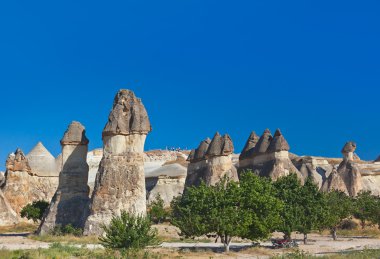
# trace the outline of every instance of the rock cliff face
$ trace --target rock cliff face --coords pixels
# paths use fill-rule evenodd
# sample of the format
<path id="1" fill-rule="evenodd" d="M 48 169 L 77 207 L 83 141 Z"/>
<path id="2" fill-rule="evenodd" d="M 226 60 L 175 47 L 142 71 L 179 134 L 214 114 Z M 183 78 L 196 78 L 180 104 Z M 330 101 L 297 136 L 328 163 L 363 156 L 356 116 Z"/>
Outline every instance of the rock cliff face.
<path id="1" fill-rule="evenodd" d="M 206 185 L 215 185 L 222 177 L 226 176 L 233 180 L 238 181 L 237 171 L 232 162 L 232 156 L 234 148 L 231 138 L 228 134 L 222 136 L 218 133 L 216 133 L 212 141 L 208 139 L 201 142 L 198 148 L 191 152 L 188 158 L 189 163 L 185 186 L 198 186 L 203 180 Z"/>
<path id="2" fill-rule="evenodd" d="M 85 128 L 78 122 L 71 122 L 61 141 L 62 149 L 62 170 L 59 176 L 59 183 L 58 188 L 42 221 L 38 231 L 39 234 L 45 234 L 50 232 L 56 225 L 65 226 L 69 224 L 77 228 L 83 228 L 84 224 L 84 215 L 85 215 L 89 200 L 89 188 L 87 184 L 89 167 L 86 161 L 88 150 L 88 144 L 89 142 L 85 135 Z"/>
<path id="3" fill-rule="evenodd" d="M 333 171 L 323 185 L 322 190 L 325 191 L 338 190 L 342 191 L 351 196 L 356 196 L 362 189 L 362 178 L 360 170 L 354 160 L 354 153 L 356 149 L 356 143 L 352 142 L 347 142 L 342 150 L 343 160 L 336 171 Z"/>
<path id="4" fill-rule="evenodd" d="M 103 131 L 103 139 L 104 151 L 102 160 L 96 177 L 95 186 L 92 196 L 89 215 L 86 222 L 84 231 L 85 235 L 94 234 L 100 235 L 104 232 L 101 228 L 101 224 L 108 224 L 114 214 L 118 215 L 124 210 L 135 215 L 140 214 L 144 215 L 146 212 L 146 197 L 144 167 L 144 147 L 146 136 L 151 130 L 151 127 L 147 113 L 141 99 L 137 98 L 131 90 L 120 90 L 117 94 L 114 100 L 114 104 L 107 123 Z"/>
<path id="5" fill-rule="evenodd" d="M 239 172 L 242 172 L 246 170 L 251 170 L 258 175 L 264 177 L 268 177 L 274 180 L 287 175 L 291 173 L 295 173 L 303 183 L 305 178 L 293 164 L 289 156 L 289 152 L 290 148 L 288 143 L 278 128 L 273 138 L 268 128 L 266 129 L 253 149 L 251 156 L 240 156 L 239 161 Z M 251 138 L 251 135 L 248 140 Z"/>
<path id="6" fill-rule="evenodd" d="M 19 222 L 18 216 L 14 210 L 13 210 L 8 201 L 0 189 L 0 226 L 7 226 L 11 225 L 16 224 Z"/>
<path id="7" fill-rule="evenodd" d="M 2 189 L 3 194 L 12 208 L 18 215 L 24 206 L 36 200 L 42 200 L 49 201 L 52 197 L 58 185 L 58 177 L 40 177 L 32 174 L 32 171 L 27 159 L 21 149 L 17 149 L 15 153 L 9 155 L 6 164 L 5 184 L 3 184 Z"/>

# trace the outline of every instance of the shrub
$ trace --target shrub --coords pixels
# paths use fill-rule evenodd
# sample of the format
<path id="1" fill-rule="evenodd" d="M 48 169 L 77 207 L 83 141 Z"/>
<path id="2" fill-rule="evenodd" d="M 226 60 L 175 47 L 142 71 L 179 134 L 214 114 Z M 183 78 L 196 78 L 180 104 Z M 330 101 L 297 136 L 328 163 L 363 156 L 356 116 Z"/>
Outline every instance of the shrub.
<path id="1" fill-rule="evenodd" d="M 54 228 L 51 234 L 57 236 L 62 236 L 69 235 L 78 236 L 76 237 L 82 236 L 83 232 L 84 231 L 80 228 L 76 228 L 70 224 L 63 226 L 61 226 L 59 225 Z"/>
<path id="2" fill-rule="evenodd" d="M 37 201 L 34 201 L 34 202 L 23 207 L 20 214 L 22 218 L 26 218 L 29 220 L 33 220 L 35 223 L 41 220 L 42 220 L 44 213 L 49 206 L 49 203 L 45 201 L 41 200 Z"/>
<path id="3" fill-rule="evenodd" d="M 156 196 L 156 200 L 153 201 L 148 208 L 148 214 L 152 221 L 157 224 L 165 221 L 169 214 L 167 210 L 165 210 L 164 206 L 164 202 L 160 195 L 159 194 Z"/>
<path id="4" fill-rule="evenodd" d="M 114 249 L 139 249 L 156 243 L 157 230 L 151 228 L 151 222 L 148 217 L 140 216 L 135 216 L 131 215 L 124 211 L 121 211 L 121 216 L 117 216 L 113 217 L 109 226 L 102 225 L 105 232 L 105 236 L 100 238 L 99 239 L 104 247 Z"/>
<path id="5" fill-rule="evenodd" d="M 345 221 L 344 219 L 340 225 L 339 224 L 339 229 L 344 230 L 354 230 L 358 228 L 358 224 L 354 221 L 350 219 L 345 219 Z"/>

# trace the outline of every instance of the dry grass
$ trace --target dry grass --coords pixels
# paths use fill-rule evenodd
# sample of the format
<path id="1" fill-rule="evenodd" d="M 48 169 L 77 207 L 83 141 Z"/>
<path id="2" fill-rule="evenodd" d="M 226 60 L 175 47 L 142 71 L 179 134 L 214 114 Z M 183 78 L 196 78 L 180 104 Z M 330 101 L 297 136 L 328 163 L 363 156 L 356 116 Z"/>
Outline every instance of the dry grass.
<path id="1" fill-rule="evenodd" d="M 31 235 L 27 237 L 29 238 L 38 241 L 50 243 L 54 243 L 75 244 L 98 244 L 99 240 L 97 236 L 83 236 L 79 237 L 72 235 L 57 236 L 49 235 L 44 235 L 40 236 L 36 235 Z"/>
<path id="2" fill-rule="evenodd" d="M 22 223 L 19 224 L 11 226 L 0 227 L 0 234 L 11 233 L 32 233 L 36 231 L 38 227 L 38 224 Z"/>

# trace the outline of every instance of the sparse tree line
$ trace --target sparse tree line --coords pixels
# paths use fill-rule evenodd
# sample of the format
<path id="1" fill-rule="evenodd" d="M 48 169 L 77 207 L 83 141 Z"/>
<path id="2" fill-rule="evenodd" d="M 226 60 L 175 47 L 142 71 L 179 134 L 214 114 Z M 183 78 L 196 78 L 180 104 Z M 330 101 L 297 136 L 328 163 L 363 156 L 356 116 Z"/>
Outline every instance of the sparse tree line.
<path id="1" fill-rule="evenodd" d="M 164 208 L 164 201 L 159 196 L 148 208 L 148 217 L 130 215 L 123 211 L 120 217 L 114 217 L 109 226 L 103 226 L 106 235 L 100 239 L 103 245 L 110 248 L 141 248 L 157 242 L 157 232 L 151 228 L 152 224 L 167 221 L 179 228 L 183 237 L 190 238 L 205 236 L 213 236 L 224 244 L 225 250 L 228 251 L 233 238 L 241 238 L 255 241 L 268 240 L 275 231 L 284 233 L 284 238 L 290 240 L 292 232 L 298 232 L 304 234 L 304 242 L 307 243 L 309 233 L 315 231 L 330 230 L 334 240 L 337 240 L 337 230 L 348 219 L 355 218 L 359 220 L 363 229 L 368 224 L 374 225 L 378 224 L 380 229 L 380 198 L 372 195 L 368 192 L 361 192 L 357 197 L 353 198 L 340 191 L 334 191 L 327 193 L 320 192 L 318 187 L 309 177 L 303 186 L 295 174 L 291 174 L 274 182 L 267 178 L 260 177 L 248 171 L 241 173 L 240 182 L 235 182 L 225 177 L 214 186 L 206 186 L 203 182 L 199 186 L 187 187 L 182 196 L 177 197 L 172 201 L 170 211 Z M 45 204 L 38 202 L 27 206 L 21 211 L 22 216 L 37 221 L 42 218 Z M 63 231 L 55 230 L 55 233 L 66 233 Z M 62 230 L 68 227 L 63 226 Z M 70 229 L 69 233 L 75 230 Z"/>

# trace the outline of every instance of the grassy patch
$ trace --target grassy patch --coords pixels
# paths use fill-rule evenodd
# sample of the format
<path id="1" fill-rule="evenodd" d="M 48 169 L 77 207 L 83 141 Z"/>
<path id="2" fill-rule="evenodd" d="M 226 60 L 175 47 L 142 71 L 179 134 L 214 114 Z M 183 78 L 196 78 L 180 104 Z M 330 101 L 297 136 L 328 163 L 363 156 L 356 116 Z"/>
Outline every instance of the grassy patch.
<path id="1" fill-rule="evenodd" d="M 9 226 L 0 227 L 0 234 L 9 233 L 32 233 L 36 231 L 38 227 L 38 225 L 36 224 L 24 223 L 20 223 L 20 224 Z"/>
<path id="2" fill-rule="evenodd" d="M 31 235 L 27 237 L 29 238 L 38 241 L 52 243 L 59 243 L 80 244 L 98 244 L 99 240 L 97 236 L 83 236 L 79 237 L 72 235 L 57 236 L 51 235 L 40 235 L 42 236 L 36 235 Z"/>
<path id="3" fill-rule="evenodd" d="M 59 243 L 54 243 L 47 249 L 23 250 L 12 251 L 6 250 L 0 250 L 0 258 L 36 258 L 41 259 L 64 258 L 93 258 L 104 259 L 113 258 L 117 259 L 122 258 L 151 258 L 155 259 L 162 258 L 160 254 L 143 250 L 135 250 L 123 251 L 111 250 L 97 249 L 93 250 L 87 249 L 83 247 L 76 247 L 67 245 L 63 245 Z"/>

